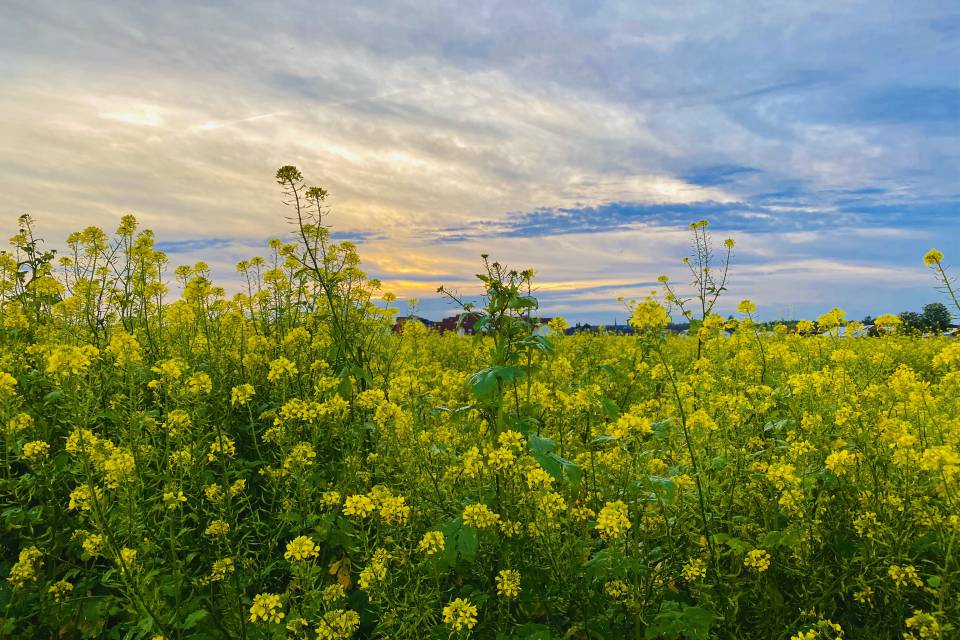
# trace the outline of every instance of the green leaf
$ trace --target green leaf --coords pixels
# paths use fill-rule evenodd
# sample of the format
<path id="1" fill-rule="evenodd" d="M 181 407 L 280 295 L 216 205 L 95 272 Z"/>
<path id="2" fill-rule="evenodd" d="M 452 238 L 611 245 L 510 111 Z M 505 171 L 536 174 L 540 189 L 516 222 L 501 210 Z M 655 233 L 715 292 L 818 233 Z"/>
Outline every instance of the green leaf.
<path id="1" fill-rule="evenodd" d="M 530 448 L 534 453 L 543 454 L 547 454 L 554 450 L 556 446 L 555 440 L 539 435 L 535 433 L 531 433 L 528 440 Z"/>
<path id="2" fill-rule="evenodd" d="M 538 304 L 536 298 L 532 296 L 513 296 L 510 300 L 507 306 L 512 309 L 537 308 Z"/>
<path id="3" fill-rule="evenodd" d="M 550 628 L 546 625 L 535 623 L 528 623 L 514 626 L 509 635 L 502 633 L 498 633 L 497 640 L 551 640 L 552 636 Z"/>
<path id="4" fill-rule="evenodd" d="M 473 373 L 468 380 L 468 385 L 476 398 L 482 400 L 491 397 L 497 389 L 497 377 L 492 367 Z"/>
<path id="5" fill-rule="evenodd" d="M 599 580 L 607 580 L 615 578 L 626 579 L 638 574 L 646 575 L 650 572 L 635 558 L 625 555 L 620 547 L 608 547 L 598 551 L 582 565 L 590 579 Z"/>
<path id="6" fill-rule="evenodd" d="M 498 381 L 510 382 L 522 379 L 524 375 L 523 370 L 517 367 L 511 366 L 503 366 L 497 365 L 479 371 L 471 375 L 467 382 L 477 400 L 485 400 L 491 398 L 498 387 Z"/>
<path id="7" fill-rule="evenodd" d="M 661 638 L 692 640 L 708 640 L 710 627 L 713 621 L 713 614 L 702 608 L 672 601 L 664 601 L 660 610 L 651 623 L 646 629 L 644 637 L 648 640 L 655 640 Z"/>
<path id="8" fill-rule="evenodd" d="M 607 418 L 611 420 L 616 420 L 620 414 L 620 408 L 614 400 L 607 398 L 601 398 L 600 401 L 604 412 Z"/>
<path id="9" fill-rule="evenodd" d="M 668 502 L 672 501 L 675 497 L 676 493 L 676 486 L 672 478 L 661 476 L 650 475 L 648 478 L 657 493 L 661 495 L 664 500 Z"/>
<path id="10" fill-rule="evenodd" d="M 533 456 L 546 471 L 557 480 L 573 486 L 579 485 L 582 475 L 581 469 L 573 462 L 553 453 L 542 453 L 535 451 Z"/>
<path id="11" fill-rule="evenodd" d="M 651 428 L 654 434 L 657 439 L 666 439 L 669 434 L 669 430 L 672 420 L 670 417 L 665 419 L 651 424 Z"/>
<path id="12" fill-rule="evenodd" d="M 202 620 L 207 617 L 208 613 L 207 609 L 199 609 L 186 616 L 183 622 L 182 628 L 187 630 L 192 628 Z"/>
<path id="13" fill-rule="evenodd" d="M 456 518 L 439 528 L 445 539 L 445 548 L 441 559 L 449 566 L 454 566 L 459 559 L 472 560 L 476 555 L 479 545 L 478 529 L 471 526 L 465 526 L 460 518 Z"/>

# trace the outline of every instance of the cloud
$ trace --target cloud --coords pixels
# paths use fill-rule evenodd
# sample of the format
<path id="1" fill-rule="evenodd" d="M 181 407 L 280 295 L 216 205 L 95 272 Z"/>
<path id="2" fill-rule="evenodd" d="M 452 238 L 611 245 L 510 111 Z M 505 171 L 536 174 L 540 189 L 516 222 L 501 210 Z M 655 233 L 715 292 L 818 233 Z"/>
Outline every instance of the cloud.
<path id="1" fill-rule="evenodd" d="M 273 171 L 290 162 L 330 191 L 336 237 L 358 241 L 369 272 L 412 292 L 428 293 L 433 280 L 469 283 L 480 252 L 535 266 L 549 288 L 576 282 L 571 290 L 544 289 L 552 305 L 588 316 L 617 308 L 602 296 L 643 287 L 687 250 L 686 224 L 707 216 L 718 233 L 737 236 L 744 265 L 764 264 L 771 280 L 749 277 L 755 293 L 739 288 L 737 294 L 785 302 L 792 294 L 812 307 L 841 292 L 853 308 L 869 309 L 895 275 L 911 268 L 922 279 L 905 281 L 904 305 L 928 295 L 916 257 L 936 242 L 944 252 L 960 253 L 952 228 L 959 208 L 958 93 L 953 66 L 960 15 L 947 0 L 905 4 L 894 0 L 731 5 L 699 0 L 676 9 L 636 2 L 537 2 L 513 5 L 392 2 L 349 4 L 294 0 L 266 5 L 214 1 L 166 3 L 162 9 L 129 3 L 78 5 L 74 2 L 11 0 L 0 7 L 0 185 L 6 205 L 0 231 L 10 236 L 18 213 L 33 212 L 45 238 L 56 244 L 71 230 L 94 224 L 113 229 L 121 215 L 132 210 L 177 260 L 206 260 L 229 286 L 235 261 L 261 251 L 263 240 L 289 230 Z"/>

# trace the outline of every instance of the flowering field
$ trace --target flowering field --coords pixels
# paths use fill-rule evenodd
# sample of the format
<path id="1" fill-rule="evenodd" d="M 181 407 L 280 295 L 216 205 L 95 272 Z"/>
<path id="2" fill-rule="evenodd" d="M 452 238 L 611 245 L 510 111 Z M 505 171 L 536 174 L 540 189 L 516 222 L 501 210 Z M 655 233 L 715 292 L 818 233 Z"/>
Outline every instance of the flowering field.
<path id="1" fill-rule="evenodd" d="M 837 309 L 814 322 L 766 330 L 754 322 L 755 306 L 744 300 L 737 322 L 712 314 L 734 245 L 716 268 L 705 223 L 696 223 L 690 300 L 663 278 L 663 298 L 630 303 L 636 336 L 563 335 L 559 319 L 548 337 L 536 329 L 533 275 L 483 263 L 484 303 L 464 307 L 479 318 L 477 335 L 440 334 L 412 321 L 394 333 L 393 299 L 363 275 L 351 244 L 332 244 L 323 221 L 325 191 L 304 186 L 297 170 L 286 166 L 277 175 L 294 205 L 294 242 L 271 242 L 269 255 L 238 264 L 246 291 L 230 298 L 211 282 L 206 264 L 177 268 L 168 283 L 165 258 L 129 216 L 113 237 L 93 227 L 71 236 L 61 259 L 42 247 L 25 217 L 12 251 L 0 256 L 0 421 L 4 437 L 0 508 L 0 636 L 12 638 L 489 638 L 508 639 L 731 638 L 955 638 L 959 632 L 960 436 L 960 341 L 899 335 L 894 317 L 881 321 L 879 337 L 842 338 L 843 313 Z M 692 336 L 665 335 L 666 306 L 694 321 Z"/>

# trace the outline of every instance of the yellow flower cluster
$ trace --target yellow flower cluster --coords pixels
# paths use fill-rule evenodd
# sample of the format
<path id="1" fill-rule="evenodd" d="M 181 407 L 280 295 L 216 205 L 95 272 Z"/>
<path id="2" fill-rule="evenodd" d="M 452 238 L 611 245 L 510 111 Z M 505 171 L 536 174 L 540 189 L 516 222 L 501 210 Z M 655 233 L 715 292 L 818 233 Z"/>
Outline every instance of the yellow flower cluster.
<path id="1" fill-rule="evenodd" d="M 684 580 L 691 583 L 703 579 L 706 575 L 706 564 L 704 560 L 699 558 L 695 558 L 688 561 L 683 567 L 681 571 Z"/>
<path id="2" fill-rule="evenodd" d="M 290 561 L 304 561 L 313 559 L 317 557 L 319 553 L 319 547 L 312 539 L 307 536 L 299 536 L 287 544 L 284 558 Z"/>
<path id="3" fill-rule="evenodd" d="M 47 359 L 46 372 L 56 378 L 62 380 L 71 376 L 78 376 L 85 373 L 99 354 L 99 350 L 90 344 L 80 346 L 62 346 L 54 349 Z"/>
<path id="4" fill-rule="evenodd" d="M 655 299 L 649 298 L 633 306 L 628 323 L 638 332 L 653 331 L 657 331 L 661 330 L 669 323 L 670 319 L 666 310 Z"/>
<path id="5" fill-rule="evenodd" d="M 32 546 L 21 550 L 17 561 L 11 568 L 7 581 L 15 588 L 24 588 L 28 583 L 36 580 L 39 572 L 43 565 L 43 554 L 37 547 Z"/>
<path id="6" fill-rule="evenodd" d="M 434 555 L 445 549 L 445 538 L 443 533 L 439 531 L 429 531 L 423 535 L 418 545 L 418 549 L 428 555 Z"/>
<path id="7" fill-rule="evenodd" d="M 270 363 L 267 379 L 271 382 L 276 382 L 281 381 L 286 378 L 291 378 L 297 374 L 298 370 L 295 364 L 286 357 L 281 356 Z"/>
<path id="8" fill-rule="evenodd" d="M 246 406 L 255 393 L 254 386 L 248 383 L 243 384 L 232 388 L 231 393 L 231 406 Z"/>
<path id="9" fill-rule="evenodd" d="M 365 495 L 359 494 L 355 494 L 347 497 L 344 503 L 343 510 L 344 515 L 360 519 L 364 519 L 370 516 L 375 511 L 375 505 L 372 499 Z"/>
<path id="10" fill-rule="evenodd" d="M 225 536 L 231 529 L 230 524 L 223 520 L 218 519 L 211 522 L 206 528 L 204 532 L 206 536 L 216 537 Z"/>
<path id="11" fill-rule="evenodd" d="M 596 529 L 602 538 L 609 540 L 624 537 L 632 525 L 629 518 L 627 505 L 621 499 L 613 502 L 609 502 L 604 505 L 599 514 L 596 525 Z"/>
<path id="12" fill-rule="evenodd" d="M 74 588 L 73 584 L 64 580 L 59 580 L 51 584 L 48 589 L 48 593 L 55 602 L 60 603 L 64 602 L 70 595 Z"/>
<path id="13" fill-rule="evenodd" d="M 270 593 L 261 593 L 254 596 L 250 609 L 249 621 L 254 622 L 261 622 L 280 623 L 286 615 L 282 610 L 282 603 L 279 595 Z"/>
<path id="14" fill-rule="evenodd" d="M 235 442 L 232 438 L 225 436 L 218 436 L 216 440 L 210 445 L 207 457 L 209 462 L 213 462 L 217 460 L 219 456 L 233 457 L 236 453 L 236 447 Z"/>
<path id="15" fill-rule="evenodd" d="M 942 637 L 942 626 L 935 615 L 918 610 L 914 610 L 912 616 L 906 619 L 905 625 L 910 631 L 904 634 L 904 640 L 935 640 Z"/>
<path id="16" fill-rule="evenodd" d="M 315 631 L 319 640 L 344 640 L 353 636 L 359 628 L 360 622 L 359 614 L 355 611 L 347 609 L 335 609 L 325 613 Z"/>
<path id="17" fill-rule="evenodd" d="M 220 582 L 235 571 L 234 563 L 231 557 L 214 560 L 209 577 L 209 582 Z"/>
<path id="18" fill-rule="evenodd" d="M 50 448 L 49 444 L 41 440 L 26 442 L 22 449 L 22 456 L 29 462 L 35 464 L 44 460 L 49 456 Z"/>
<path id="19" fill-rule="evenodd" d="M 771 561 L 771 556 L 766 550 L 760 549 L 753 549 L 746 554 L 743 563 L 745 567 L 757 573 L 764 573 L 769 569 Z"/>
<path id="20" fill-rule="evenodd" d="M 10 374 L 0 370 L 0 401 L 2 401 L 13 396 L 16 392 L 17 380 Z"/>
<path id="21" fill-rule="evenodd" d="M 443 617 L 444 623 L 451 627 L 454 631 L 469 630 L 473 629 L 476 625 L 478 621 L 478 610 L 476 606 L 469 601 L 463 598 L 456 598 L 443 608 Z"/>
<path id="22" fill-rule="evenodd" d="M 511 569 L 504 569 L 497 573 L 496 579 L 497 593 L 501 598 L 509 600 L 517 598 L 520 592 L 521 586 L 521 577 L 518 571 Z"/>
<path id="23" fill-rule="evenodd" d="M 903 587 L 912 586 L 919 588 L 923 587 L 923 583 L 916 569 L 913 565 L 891 565 L 888 569 L 888 575 L 898 589 Z"/>
<path id="24" fill-rule="evenodd" d="M 124 368 L 142 363 L 142 359 L 140 351 L 140 345 L 135 336 L 123 331 L 117 331 L 112 336 L 104 352 L 114 359 L 115 366 L 119 368 Z"/>
<path id="25" fill-rule="evenodd" d="M 465 525 L 469 526 L 473 526 L 479 529 L 485 529 L 497 526 L 501 519 L 499 515 L 491 510 L 483 503 L 467 505 L 462 512 L 462 520 Z"/>

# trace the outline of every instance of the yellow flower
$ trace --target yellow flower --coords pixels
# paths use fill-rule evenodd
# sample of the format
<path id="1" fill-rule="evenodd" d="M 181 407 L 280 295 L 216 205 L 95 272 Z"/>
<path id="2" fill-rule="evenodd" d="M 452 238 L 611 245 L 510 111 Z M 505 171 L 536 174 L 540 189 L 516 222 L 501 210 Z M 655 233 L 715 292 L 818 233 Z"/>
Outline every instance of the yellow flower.
<path id="1" fill-rule="evenodd" d="M 285 357 L 281 356 L 270 363 L 268 374 L 268 381 L 273 382 L 279 381 L 286 377 L 294 377 L 298 372 L 296 365 L 291 361 Z"/>
<path id="2" fill-rule="evenodd" d="M 443 533 L 439 531 L 430 531 L 425 533 L 418 545 L 419 550 L 431 556 L 445 549 L 445 538 Z"/>
<path id="3" fill-rule="evenodd" d="M 752 315 L 756 310 L 756 306 L 751 300 L 745 299 L 740 302 L 737 308 L 738 312 L 745 315 Z"/>
<path id="4" fill-rule="evenodd" d="M 236 449 L 235 442 L 230 438 L 226 436 L 219 436 L 210 446 L 208 454 L 208 461 L 212 462 L 217 460 L 218 455 L 222 454 L 223 456 L 231 457 L 236 454 Z"/>
<path id="5" fill-rule="evenodd" d="M 754 549 L 747 553 L 743 563 L 745 567 L 758 573 L 762 573 L 768 570 L 771 561 L 771 557 L 769 553 L 762 549 Z"/>
<path id="6" fill-rule="evenodd" d="M 48 592 L 56 603 L 60 603 L 67 598 L 74 588 L 72 584 L 64 580 L 59 580 L 51 585 L 48 589 Z"/>
<path id="7" fill-rule="evenodd" d="M 842 477 L 855 467 L 859 458 L 857 454 L 853 453 L 846 449 L 842 449 L 833 452 L 828 455 L 825 461 L 825 466 L 837 476 Z"/>
<path id="8" fill-rule="evenodd" d="M 344 504 L 343 511 L 345 515 L 362 519 L 366 518 L 375 510 L 375 506 L 372 500 L 365 495 L 360 494 L 356 494 L 347 497 Z"/>
<path id="9" fill-rule="evenodd" d="M 253 396 L 255 392 L 253 385 L 246 383 L 241 385 L 233 387 L 231 391 L 231 406 L 245 406 Z"/>
<path id="10" fill-rule="evenodd" d="M 503 471 L 509 468 L 515 461 L 515 455 L 511 449 L 505 448 L 499 448 L 489 452 L 487 461 L 490 468 L 496 471 Z"/>
<path id="11" fill-rule="evenodd" d="M 93 506 L 93 493 L 88 485 L 79 485 L 71 492 L 69 502 L 68 508 L 72 510 L 85 511 L 90 511 Z M 96 496 L 99 500 L 101 496 L 100 489 L 96 487 Z"/>
<path id="12" fill-rule="evenodd" d="M 317 557 L 319 553 L 319 548 L 312 539 L 306 536 L 299 536 L 287 544 L 286 548 L 285 559 L 292 561 L 303 561 L 312 559 Z"/>
<path id="13" fill-rule="evenodd" d="M 462 516 L 462 520 L 465 525 L 470 526 L 474 526 L 479 529 L 483 529 L 496 526 L 500 520 L 500 516 L 491 510 L 484 504 L 472 504 L 465 507 Z"/>
<path id="14" fill-rule="evenodd" d="M 134 573 L 137 569 L 137 565 L 138 551 L 132 548 L 122 547 L 119 556 L 116 560 L 117 565 L 123 570 L 129 573 Z"/>
<path id="15" fill-rule="evenodd" d="M 270 593 L 262 593 L 254 596 L 253 602 L 250 608 L 250 615 L 249 620 L 254 623 L 259 621 L 277 623 L 281 622 L 285 615 L 281 610 L 282 606 L 279 595 Z"/>
<path id="16" fill-rule="evenodd" d="M 89 557 L 97 557 L 101 555 L 105 541 L 101 535 L 95 534 L 87 534 L 84 538 L 81 544 L 85 554 Z"/>
<path id="17" fill-rule="evenodd" d="M 325 507 L 330 508 L 338 506 L 341 501 L 341 494 L 336 491 L 326 491 L 321 496 L 321 504 Z"/>
<path id="18" fill-rule="evenodd" d="M 7 581 L 15 588 L 21 588 L 25 587 L 27 583 L 35 581 L 38 576 L 38 571 L 43 567 L 43 555 L 37 547 L 31 546 L 20 551 L 18 561 L 12 566 Z"/>
<path id="19" fill-rule="evenodd" d="M 892 331 L 902 326 L 902 319 L 896 315 L 890 314 L 883 314 L 874 319 L 874 323 L 878 330 Z"/>
<path id="20" fill-rule="evenodd" d="M 43 461 L 49 456 L 50 446 L 45 441 L 39 440 L 24 443 L 22 450 L 23 457 L 30 463 L 37 463 Z"/>
<path id="21" fill-rule="evenodd" d="M 18 383 L 16 379 L 10 374 L 0 370 L 0 401 L 13 396 L 16 392 L 15 388 Z"/>
<path id="22" fill-rule="evenodd" d="M 822 315 L 817 319 L 817 325 L 821 332 L 828 332 L 837 329 L 844 324 L 845 318 L 845 312 L 839 308 L 835 308 Z"/>
<path id="23" fill-rule="evenodd" d="M 409 517 L 411 510 L 409 506 L 405 504 L 405 497 L 401 496 L 388 496 L 381 500 L 379 507 L 380 515 L 384 523 L 401 526 L 405 525 Z"/>
<path id="24" fill-rule="evenodd" d="M 516 431 L 508 430 L 499 434 L 497 438 L 498 443 L 501 447 L 511 449 L 516 452 L 519 452 L 523 450 L 526 442 L 526 440 L 522 434 Z"/>
<path id="25" fill-rule="evenodd" d="M 104 475 L 107 486 L 114 489 L 133 478 L 135 467 L 135 459 L 128 451 L 117 451 L 106 460 L 103 465 Z"/>
<path id="26" fill-rule="evenodd" d="M 665 309 L 657 302 L 651 298 L 645 300 L 635 305 L 632 310 L 630 319 L 628 321 L 631 327 L 640 332 L 660 330 L 668 324 L 670 319 Z"/>
<path id="27" fill-rule="evenodd" d="M 68 452 L 74 454 L 90 454 L 96 449 L 99 443 L 98 437 L 89 430 L 82 428 L 75 428 L 68 437 L 66 443 L 65 447 Z"/>
<path id="28" fill-rule="evenodd" d="M 923 584 L 917 571 L 913 565 L 891 565 L 888 569 L 888 574 L 898 589 L 910 585 L 921 588 Z"/>
<path id="29" fill-rule="evenodd" d="M 339 582 L 337 582 L 330 585 L 324 590 L 323 597 L 324 602 L 329 603 L 337 602 L 345 597 L 345 590 L 344 585 Z M 336 563 L 334 563 L 332 573 L 339 573 L 341 567 Z"/>
<path id="30" fill-rule="evenodd" d="M 343 640 L 352 637 L 358 629 L 360 624 L 359 614 L 353 610 L 337 609 L 326 612 L 321 620 L 316 630 L 319 640 Z"/>
<path id="31" fill-rule="evenodd" d="M 578 506 L 570 509 L 570 516 L 577 522 L 584 522 L 595 517 L 596 513 L 589 507 Z"/>
<path id="32" fill-rule="evenodd" d="M 602 538 L 609 540 L 623 537 L 632 525 L 629 519 L 627 505 L 622 501 L 618 501 L 612 502 L 607 502 L 601 510 L 598 517 L 596 528 Z"/>
<path id="33" fill-rule="evenodd" d="M 705 577 L 706 575 L 706 565 L 705 561 L 699 558 L 695 558 L 688 561 L 684 566 L 681 572 L 685 581 L 690 582 L 695 582 Z"/>
<path id="34" fill-rule="evenodd" d="M 35 421 L 31 415 L 23 412 L 21 412 L 12 417 L 7 424 L 7 428 L 10 433 L 15 434 L 27 431 L 33 428 Z M 0 400 L 3 400 L 3 390 L 0 388 Z M 0 379 L 2 379 L 3 373 L 0 371 Z M 2 384 L 2 380 L 0 380 L 0 386 Z"/>
<path id="35" fill-rule="evenodd" d="M 313 465 L 316 457 L 316 453 L 312 445 L 306 441 L 295 444 L 288 456 L 284 459 L 283 466 L 284 470 L 290 472 L 307 469 Z"/>
<path id="36" fill-rule="evenodd" d="M 222 520 L 218 519 L 211 522 L 204 532 L 206 536 L 217 537 L 226 535 L 230 530 L 230 524 Z"/>
<path id="37" fill-rule="evenodd" d="M 234 573 L 235 569 L 233 559 L 228 557 L 214 561 L 209 578 L 210 582 L 220 582 L 224 580 L 226 576 Z"/>
<path id="38" fill-rule="evenodd" d="M 205 487 L 204 493 L 208 501 L 215 503 L 221 501 L 224 496 L 222 489 L 219 484 L 213 483 Z"/>
<path id="39" fill-rule="evenodd" d="M 943 259 L 944 254 L 936 249 L 930 249 L 924 256 L 923 260 L 926 265 L 930 266 L 934 266 L 940 264 Z"/>
<path id="40" fill-rule="evenodd" d="M 504 599 L 514 599 L 518 596 L 521 589 L 521 576 L 518 571 L 511 569 L 500 570 L 496 577 L 496 581 L 498 596 Z"/>
<path id="41" fill-rule="evenodd" d="M 188 501 L 182 490 L 176 490 L 172 489 L 164 492 L 162 497 L 167 509 L 172 510 L 178 508 L 183 503 Z"/>
<path id="42" fill-rule="evenodd" d="M 618 600 L 629 594 L 629 586 L 623 581 L 618 579 L 606 582 L 604 585 L 604 592 L 611 598 Z"/>
<path id="43" fill-rule="evenodd" d="M 212 389 L 212 381 L 208 373 L 203 372 L 192 374 L 186 381 L 188 390 L 194 395 L 205 395 L 210 393 Z"/>
<path id="44" fill-rule="evenodd" d="M 459 631 L 465 629 L 470 630 L 474 628 L 478 621 L 478 611 L 477 607 L 464 598 L 456 598 L 444 607 L 443 612 L 443 617 L 444 623 L 451 627 L 455 631 Z"/>
<path id="45" fill-rule="evenodd" d="M 105 349 L 105 353 L 114 358 L 115 366 L 119 368 L 124 368 L 130 365 L 141 363 L 140 345 L 135 337 L 123 331 L 119 331 L 112 336 L 108 345 Z"/>
<path id="46" fill-rule="evenodd" d="M 47 358 L 46 372 L 61 380 L 73 375 L 81 375 L 85 373 L 99 353 L 98 349 L 90 344 L 80 346 L 65 346 L 56 348 Z"/>
<path id="47" fill-rule="evenodd" d="M 942 628 L 936 617 L 932 614 L 923 612 L 922 610 L 913 610 L 913 616 L 905 620 L 905 626 L 912 631 L 904 635 L 905 640 L 931 640 L 941 637 Z"/>

